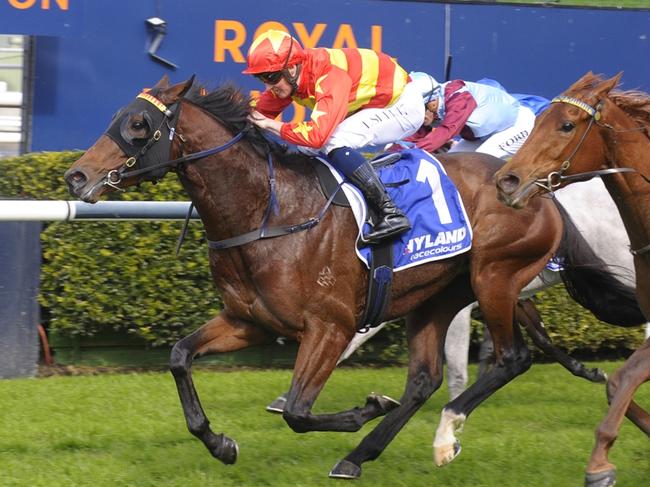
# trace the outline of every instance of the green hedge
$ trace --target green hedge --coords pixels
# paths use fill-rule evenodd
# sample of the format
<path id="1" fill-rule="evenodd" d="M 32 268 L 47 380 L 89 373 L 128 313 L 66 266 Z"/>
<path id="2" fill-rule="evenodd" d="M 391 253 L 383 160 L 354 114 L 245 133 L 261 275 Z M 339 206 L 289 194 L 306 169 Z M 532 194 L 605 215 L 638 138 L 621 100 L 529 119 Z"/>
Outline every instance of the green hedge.
<path id="1" fill-rule="evenodd" d="M 183 222 L 76 222 L 47 223 L 41 235 L 43 258 L 40 299 L 44 319 L 50 330 L 67 337 L 91 336 L 107 329 L 137 335 L 153 346 L 171 344 L 192 331 L 219 312 L 222 304 L 212 285 L 207 262 L 207 252 L 201 224 L 197 221 L 191 223 L 188 235 L 179 257 L 175 256 L 174 250 Z M 568 297 L 560 285 L 538 295 L 537 300 L 550 334 L 557 345 L 569 351 L 606 353 L 612 351 L 631 350 L 639 346 L 643 339 L 643 328 L 623 329 L 602 324 Z M 80 156 L 80 152 L 36 153 L 0 161 L 0 198 L 70 199 L 62 174 Z M 144 184 L 139 188 L 111 194 L 110 199 L 133 200 L 185 200 L 186 196 L 175 177 L 170 175 L 157 185 Z M 404 357 L 405 349 L 403 327 L 393 324 L 366 347 L 365 354 L 389 360 Z M 482 330 L 475 322 L 472 343 L 478 343 Z"/>
<path id="2" fill-rule="evenodd" d="M 74 221 L 47 223 L 41 235 L 43 254 L 40 301 L 49 330 L 63 336 L 92 335 L 105 328 L 136 334 L 152 345 L 171 344 L 189 333 L 219 312 L 221 301 L 211 282 L 201 224 L 197 220 L 191 223 L 179 257 L 175 257 L 175 247 L 183 222 L 94 222 Z M 70 199 L 62 174 L 82 153 L 76 152 L 31 154 L 1 161 L 0 195 L 5 198 Z M 140 189 L 110 194 L 111 199 L 132 200 L 187 200 L 186 196 L 175 176 L 171 175 L 157 185 L 143 184 Z"/>

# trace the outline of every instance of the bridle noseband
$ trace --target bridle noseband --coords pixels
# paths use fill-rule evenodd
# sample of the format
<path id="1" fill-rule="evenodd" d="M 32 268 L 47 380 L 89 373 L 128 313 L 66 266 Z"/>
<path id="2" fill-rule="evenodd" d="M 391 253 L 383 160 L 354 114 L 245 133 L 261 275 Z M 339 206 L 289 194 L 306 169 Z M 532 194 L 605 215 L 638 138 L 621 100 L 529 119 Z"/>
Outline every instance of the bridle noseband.
<path id="1" fill-rule="evenodd" d="M 586 172 L 572 175 L 564 175 L 571 165 L 573 159 L 582 146 L 590 130 L 594 124 L 600 125 L 612 129 L 614 128 L 609 125 L 601 122 L 602 115 L 601 110 L 605 102 L 601 101 L 594 107 L 581 100 L 572 97 L 564 96 L 557 96 L 551 100 L 551 103 L 563 103 L 572 105 L 577 107 L 589 114 L 590 118 L 587 126 L 578 143 L 571 153 L 562 163 L 559 170 L 551 172 L 544 178 L 537 179 L 533 183 L 551 193 L 564 182 L 572 182 L 585 181 L 597 176 L 601 176 L 610 174 L 628 172 L 637 172 L 632 168 L 611 168 Z"/>

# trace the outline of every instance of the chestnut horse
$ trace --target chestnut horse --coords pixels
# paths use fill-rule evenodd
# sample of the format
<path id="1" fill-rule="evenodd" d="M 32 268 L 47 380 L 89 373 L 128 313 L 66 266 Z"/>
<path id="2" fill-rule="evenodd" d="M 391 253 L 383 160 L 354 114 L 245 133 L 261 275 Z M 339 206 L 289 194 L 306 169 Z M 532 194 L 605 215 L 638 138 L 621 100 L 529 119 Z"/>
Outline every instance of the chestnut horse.
<path id="1" fill-rule="evenodd" d="M 522 208 L 536 201 L 534 197 L 558 189 L 567 184 L 600 175 L 619 211 L 630 239 L 636 275 L 638 301 L 646 317 L 650 317 L 650 95 L 642 92 L 614 90 L 622 74 L 606 80 L 589 72 L 575 83 L 562 95 L 553 100 L 552 107 L 542 114 L 524 146 L 495 176 L 500 200 L 512 207 Z M 607 396 L 610 406 L 608 413 L 596 431 L 596 442 L 586 469 L 588 486 L 601 487 L 615 485 L 615 466 L 608 461 L 608 452 L 617 437 L 624 414 L 645 433 L 650 435 L 650 416 L 632 400 L 638 387 L 650 378 L 650 338 L 629 357 L 621 368 L 607 382 Z"/>
<path id="2" fill-rule="evenodd" d="M 236 462 L 239 447 L 233 439 L 212 432 L 192 381 L 191 364 L 196 357 L 212 353 L 227 352 L 272 342 L 279 334 L 300 342 L 283 418 L 294 431 L 356 431 L 373 418 L 386 416 L 350 455 L 333 467 L 331 477 L 359 478 L 363 462 L 377 458 L 409 419 L 442 383 L 444 338 L 450 321 L 459 310 L 477 299 L 495 345 L 497 366 L 445 408 L 445 413 L 457 426 L 488 396 L 530 367 L 530 355 L 513 320 L 520 290 L 540 272 L 555 253 L 563 255 L 566 269 L 577 261 L 580 246 L 570 240 L 582 238 L 551 200 L 537 200 L 526 210 L 516 211 L 499 203 L 491 179 L 503 162 L 489 155 L 473 153 L 439 156 L 458 187 L 473 229 L 473 246 L 467 253 L 396 272 L 385 319 L 406 316 L 409 362 L 405 391 L 399 403 L 384 396 L 368 395 L 365 405 L 334 414 L 313 414 L 312 406 L 360 323 L 367 291 L 367 270 L 355 254 L 356 223 L 350 209 L 340 206 L 327 206 L 311 159 L 302 154 L 278 154 L 258 130 L 247 123 L 251 102 L 233 85 L 208 92 L 188 81 L 171 86 L 165 76 L 150 92 L 144 93 L 116 114 L 108 130 L 64 175 L 72 193 L 86 202 L 96 202 L 103 194 L 148 180 L 156 181 L 170 170 L 175 171 L 201 216 L 210 245 L 209 260 L 213 281 L 223 297 L 223 311 L 173 347 L 170 363 L 189 431 L 200 439 L 215 457 L 228 464 Z M 459 452 L 453 434 L 436 444 L 436 456 L 448 462 Z"/>

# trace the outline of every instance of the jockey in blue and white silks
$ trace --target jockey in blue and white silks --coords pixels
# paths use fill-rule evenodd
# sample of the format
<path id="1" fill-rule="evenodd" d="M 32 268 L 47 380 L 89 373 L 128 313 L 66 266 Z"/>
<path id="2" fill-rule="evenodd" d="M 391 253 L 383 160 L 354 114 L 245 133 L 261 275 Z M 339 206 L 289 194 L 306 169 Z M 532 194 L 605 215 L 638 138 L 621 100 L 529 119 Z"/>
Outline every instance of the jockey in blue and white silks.
<path id="1" fill-rule="evenodd" d="M 413 136 L 406 140 L 418 147 L 433 152 L 454 138 L 459 139 L 449 151 L 475 151 L 487 153 L 503 159 L 516 153 L 531 132 L 536 114 L 548 106 L 548 100 L 534 95 L 511 95 L 496 81 L 485 79 L 475 82 L 455 80 L 440 84 L 431 76 L 425 73 L 416 72 L 410 74 L 412 81 L 420 89 L 427 111 L 424 126 Z"/>

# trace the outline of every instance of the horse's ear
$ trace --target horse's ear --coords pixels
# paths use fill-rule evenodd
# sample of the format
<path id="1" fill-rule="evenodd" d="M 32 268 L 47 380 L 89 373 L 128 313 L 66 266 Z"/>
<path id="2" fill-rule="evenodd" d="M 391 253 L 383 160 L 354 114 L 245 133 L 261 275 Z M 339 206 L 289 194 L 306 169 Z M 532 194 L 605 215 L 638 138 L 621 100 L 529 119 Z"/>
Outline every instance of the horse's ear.
<path id="1" fill-rule="evenodd" d="M 190 90 L 193 84 L 196 75 L 192 75 L 191 78 L 184 82 L 182 82 L 167 88 L 164 92 L 160 94 L 160 98 L 163 103 L 170 104 L 174 103 L 184 97 L 186 93 Z"/>
<path id="2" fill-rule="evenodd" d="M 598 84 L 595 88 L 595 93 L 600 97 L 607 94 L 614 88 L 618 85 L 623 74 L 622 70 L 621 72 L 611 78 L 604 81 Z"/>
<path id="3" fill-rule="evenodd" d="M 166 73 L 156 84 L 154 87 L 155 89 L 164 90 L 168 88 L 169 86 L 169 78 Z"/>
<path id="4" fill-rule="evenodd" d="M 589 86 L 592 80 L 596 77 L 592 71 L 589 71 L 586 73 L 569 87 L 565 92 L 570 92 L 581 91 L 585 86 Z"/>
<path id="5" fill-rule="evenodd" d="M 185 82 L 185 86 L 178 96 L 179 98 L 183 98 L 191 88 L 194 82 L 195 78 L 195 74 L 193 74 L 190 78 L 190 79 Z"/>

